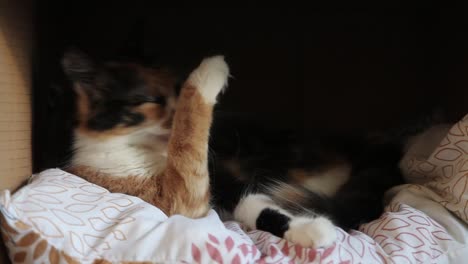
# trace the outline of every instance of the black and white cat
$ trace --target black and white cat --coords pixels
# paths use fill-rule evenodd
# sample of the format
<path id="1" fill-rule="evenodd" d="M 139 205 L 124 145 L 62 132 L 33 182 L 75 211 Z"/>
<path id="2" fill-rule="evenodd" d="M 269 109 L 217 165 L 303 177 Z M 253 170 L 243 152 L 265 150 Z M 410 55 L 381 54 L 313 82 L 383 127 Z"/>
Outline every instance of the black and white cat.
<path id="1" fill-rule="evenodd" d="M 243 223 L 249 228 L 265 230 L 305 246 L 316 247 L 330 245 L 336 238 L 334 224 L 347 230 L 356 228 L 361 224 L 377 218 L 384 209 L 383 198 L 385 191 L 393 186 L 404 183 L 398 165 L 403 153 L 403 137 L 391 139 L 381 137 L 323 136 L 315 138 L 310 135 L 306 138 L 301 138 L 292 132 L 275 131 L 273 127 L 258 126 L 248 121 L 234 126 L 235 120 L 226 121 L 221 118 L 215 120 L 212 132 L 212 190 L 216 207 L 226 212 L 231 212 L 234 219 Z"/>

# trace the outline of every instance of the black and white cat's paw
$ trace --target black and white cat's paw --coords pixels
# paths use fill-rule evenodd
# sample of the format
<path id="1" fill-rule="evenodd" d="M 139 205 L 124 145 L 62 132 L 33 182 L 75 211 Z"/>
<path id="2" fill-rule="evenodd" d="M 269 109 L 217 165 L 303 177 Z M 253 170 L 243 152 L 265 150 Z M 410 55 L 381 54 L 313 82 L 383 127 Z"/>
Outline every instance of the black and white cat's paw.
<path id="1" fill-rule="evenodd" d="M 337 239 L 336 229 L 332 222 L 327 218 L 323 216 L 310 217 L 302 216 L 295 216 L 278 206 L 269 196 L 262 194 L 249 194 L 242 198 L 237 205 L 233 213 L 235 219 L 251 229 L 257 229 L 269 232 L 276 236 L 280 236 L 289 241 L 302 246 L 311 248 L 324 247 L 331 245 Z"/>
<path id="2" fill-rule="evenodd" d="M 284 234 L 284 238 L 292 242 L 300 245 L 304 247 L 309 247 L 313 248 L 330 246 L 336 240 L 337 236 L 335 227 L 331 221 L 324 217 L 320 216 L 315 218 L 303 217 L 295 217 L 291 220 L 289 224 L 289 228 Z"/>
<path id="3" fill-rule="evenodd" d="M 190 84 L 196 86 L 206 103 L 215 104 L 218 94 L 227 86 L 229 75 L 229 67 L 225 61 L 223 56 L 212 56 L 204 59 L 201 63 L 190 75 L 188 80 Z"/>

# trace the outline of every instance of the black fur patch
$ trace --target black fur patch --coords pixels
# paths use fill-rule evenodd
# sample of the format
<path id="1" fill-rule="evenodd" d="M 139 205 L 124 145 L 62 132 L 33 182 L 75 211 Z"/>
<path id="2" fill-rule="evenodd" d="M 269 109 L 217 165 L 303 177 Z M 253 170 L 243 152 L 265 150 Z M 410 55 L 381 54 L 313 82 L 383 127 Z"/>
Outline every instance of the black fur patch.
<path id="1" fill-rule="evenodd" d="M 84 53 L 76 50 L 70 50 L 64 55 L 63 64 L 64 71 L 70 81 L 79 83 L 81 88 L 86 92 L 90 103 L 88 111 L 89 118 L 86 123 L 89 129 L 97 131 L 104 131 L 112 129 L 120 125 L 126 127 L 136 126 L 145 121 L 145 115 L 132 110 L 133 108 L 146 103 L 150 103 L 157 104 L 163 107 L 167 104 L 164 94 L 159 89 L 161 84 L 154 83 L 150 81 L 145 77 L 149 74 L 141 68 L 129 63 L 119 63 L 118 61 L 111 63 L 96 63 Z"/>
<path id="2" fill-rule="evenodd" d="M 370 136 L 349 134 L 321 133 L 303 135 L 288 131 L 284 132 L 267 124 L 236 116 L 225 116 L 218 112 L 213 124 L 210 148 L 215 160 L 212 170 L 214 189 L 218 189 L 214 197 L 218 208 L 232 209 L 245 191 L 257 193 L 264 193 L 271 197 L 278 206 L 294 214 L 321 214 L 329 216 L 335 223 L 345 230 L 357 228 L 360 224 L 377 218 L 383 212 L 383 195 L 390 187 L 404 183 L 398 164 L 402 154 L 402 144 L 405 140 L 402 136 L 394 137 L 385 133 Z M 288 177 L 290 169 L 302 169 L 312 171 L 318 171 L 337 161 L 345 161 L 351 164 L 352 170 L 349 179 L 332 198 L 308 190 L 296 179 Z M 278 230 L 273 221 L 282 222 L 276 218 L 285 217 L 277 212 L 273 212 L 277 217 L 260 217 L 257 224 L 264 229 L 281 234 L 284 230 Z M 268 189 L 271 185 L 275 185 L 279 182 L 286 183 L 295 188 L 297 194 L 290 197 L 281 197 L 282 193 L 275 194 L 274 188 Z M 224 168 L 223 159 L 239 165 L 237 171 Z M 265 211 L 266 215 L 273 213 Z"/>
<path id="3" fill-rule="evenodd" d="M 93 117 L 88 121 L 88 127 L 93 130 L 99 131 L 103 131 L 111 129 L 120 124 L 128 127 L 137 125 L 143 122 L 145 118 L 141 113 L 137 113 L 126 110 L 122 110 L 117 107 L 111 107 L 106 109 L 105 109 Z M 121 106 L 122 109 L 125 106 Z"/>
<path id="4" fill-rule="evenodd" d="M 266 208 L 261 212 L 256 221 L 256 227 L 261 230 L 269 232 L 278 237 L 283 237 L 284 233 L 289 229 L 289 223 L 292 219 L 276 210 Z"/>
<path id="5" fill-rule="evenodd" d="M 122 122 L 122 118 L 123 116 L 121 112 L 122 111 L 114 111 L 116 112 L 108 111 L 102 111 L 90 119 L 89 118 L 88 124 L 87 124 L 90 129 L 97 131 L 104 131 L 110 129 L 111 129 L 117 125 Z"/>

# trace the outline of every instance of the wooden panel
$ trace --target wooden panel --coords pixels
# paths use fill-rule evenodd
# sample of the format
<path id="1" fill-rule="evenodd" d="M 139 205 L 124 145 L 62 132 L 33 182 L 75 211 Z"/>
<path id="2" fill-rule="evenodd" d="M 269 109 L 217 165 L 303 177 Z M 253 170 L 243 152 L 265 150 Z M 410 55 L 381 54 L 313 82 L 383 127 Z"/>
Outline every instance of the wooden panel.
<path id="1" fill-rule="evenodd" d="M 30 75 L 31 39 L 29 6 L 27 1 L 0 0 L 0 190 L 5 189 L 15 190 L 31 173 L 31 126 L 30 87 L 31 79 Z M 0 263 L 8 263 L 3 243 L 0 243 Z"/>
<path id="2" fill-rule="evenodd" d="M 30 98 L 30 58 L 31 54 L 30 24 L 29 17 L 23 4 L 20 8 L 14 1 L 2 0 L 0 6 L 0 118 L 0 189 L 15 189 L 31 172 L 31 121 Z"/>

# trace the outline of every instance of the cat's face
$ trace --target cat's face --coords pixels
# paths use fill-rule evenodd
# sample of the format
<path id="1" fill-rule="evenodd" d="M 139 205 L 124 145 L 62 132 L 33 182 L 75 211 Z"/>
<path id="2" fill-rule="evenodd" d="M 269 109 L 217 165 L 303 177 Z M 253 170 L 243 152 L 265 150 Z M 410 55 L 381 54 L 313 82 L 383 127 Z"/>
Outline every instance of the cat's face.
<path id="1" fill-rule="evenodd" d="M 62 62 L 65 74 L 72 83 L 77 95 L 77 123 L 76 131 L 85 136 L 102 139 L 127 135 L 142 132 L 146 132 L 167 141 L 170 130 L 175 109 L 175 81 L 169 74 L 161 70 L 146 68 L 140 65 L 134 64 L 111 63 L 97 64 L 84 54 L 78 51 L 70 51 L 65 54 Z"/>

